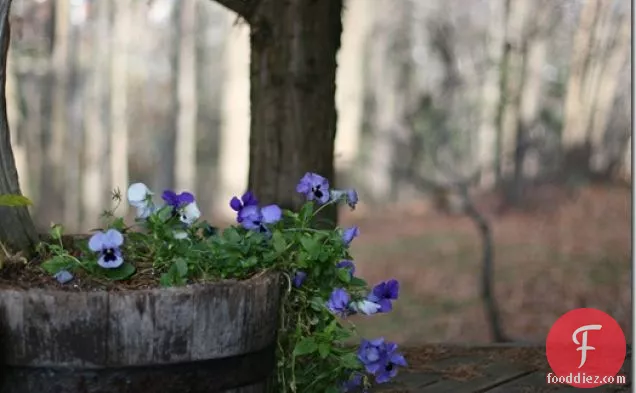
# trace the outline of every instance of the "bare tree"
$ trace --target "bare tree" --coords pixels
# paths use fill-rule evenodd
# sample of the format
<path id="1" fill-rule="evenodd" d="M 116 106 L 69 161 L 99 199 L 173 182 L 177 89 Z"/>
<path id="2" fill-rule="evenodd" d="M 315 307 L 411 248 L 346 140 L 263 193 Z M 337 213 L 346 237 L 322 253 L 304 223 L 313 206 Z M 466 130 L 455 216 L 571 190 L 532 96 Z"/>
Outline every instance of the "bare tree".
<path id="1" fill-rule="evenodd" d="M 9 126 L 6 111 L 6 93 L 5 89 L 6 67 L 10 38 L 9 16 L 11 0 L 1 0 L 0 5 L 0 65 L 3 71 L 0 75 L 0 194 L 20 194 L 19 180 L 11 145 Z M 27 208 L 0 207 L 0 242 L 11 252 L 23 251 L 28 252 L 37 240 L 37 235 Z"/>

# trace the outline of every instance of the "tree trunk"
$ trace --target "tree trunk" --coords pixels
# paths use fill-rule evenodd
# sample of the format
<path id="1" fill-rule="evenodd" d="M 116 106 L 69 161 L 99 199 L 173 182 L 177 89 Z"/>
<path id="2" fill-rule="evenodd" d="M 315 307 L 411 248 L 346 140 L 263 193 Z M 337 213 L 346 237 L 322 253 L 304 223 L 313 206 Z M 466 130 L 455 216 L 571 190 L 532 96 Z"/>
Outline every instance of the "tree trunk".
<path id="1" fill-rule="evenodd" d="M 365 60 L 364 51 L 369 31 L 369 17 L 371 13 L 366 0 L 347 0 L 344 18 L 344 30 L 342 40 L 342 47 L 338 56 L 338 63 L 336 100 L 338 112 L 338 130 L 335 145 L 335 160 L 336 170 L 350 175 L 356 161 L 358 154 L 360 136 L 362 127 L 364 94 L 364 75 L 363 71 Z"/>
<path id="2" fill-rule="evenodd" d="M 593 32 L 596 24 L 599 9 L 604 1 L 587 0 L 584 4 L 579 20 L 573 43 L 564 107 L 564 123 L 561 138 L 565 161 L 564 166 L 566 173 L 583 166 L 587 168 L 589 156 L 589 147 L 586 140 L 586 118 L 585 109 L 586 76 L 589 72 L 591 56 Z"/>
<path id="3" fill-rule="evenodd" d="M 179 27 L 180 31 L 178 79 L 177 85 L 179 105 L 178 122 L 176 142 L 176 163 L 175 172 L 176 188 L 195 192 L 197 153 L 196 148 L 197 122 L 196 55 L 195 23 L 196 19 L 196 0 L 182 0 L 182 7 Z"/>
<path id="4" fill-rule="evenodd" d="M 179 54 L 181 14 L 183 6 L 182 1 L 177 1 L 172 4 L 171 15 L 171 31 L 165 32 L 167 43 L 168 61 L 170 65 L 169 70 L 165 84 L 166 88 L 161 90 L 167 91 L 166 104 L 160 106 L 165 109 L 165 115 L 162 129 L 158 130 L 157 145 L 157 149 L 160 157 L 154 176 L 155 177 L 152 188 L 156 190 L 171 189 L 175 188 L 176 150 L 176 131 L 178 127 L 179 102 L 178 95 Z"/>
<path id="5" fill-rule="evenodd" d="M 91 41 L 88 86 L 88 96 L 86 102 L 84 134 L 85 132 L 84 145 L 82 195 L 82 231 L 96 228 L 99 223 L 99 216 L 105 206 L 105 201 L 109 194 L 104 194 L 105 189 L 104 184 L 108 179 L 104 170 L 107 165 L 107 144 L 110 128 L 105 119 L 108 111 L 107 102 L 109 76 L 110 52 L 108 43 L 111 37 L 109 12 L 110 2 L 95 3 L 95 17 L 92 21 L 94 27 Z"/>
<path id="6" fill-rule="evenodd" d="M 490 27 L 488 33 L 488 42 L 487 46 L 489 63 L 483 87 L 482 115 L 479 136 L 478 160 L 480 167 L 480 186 L 486 188 L 492 187 L 495 183 L 496 163 L 496 152 L 497 126 L 496 122 L 497 104 L 500 99 L 499 80 L 503 53 L 504 7 L 504 0 L 489 0 L 490 9 L 489 18 Z"/>
<path id="7" fill-rule="evenodd" d="M 11 141 L 6 109 L 5 83 L 6 73 L 6 67 L 10 38 L 9 16 L 11 0 L 1 0 L 0 5 L 0 41 L 2 46 L 0 50 L 0 65 L 3 71 L 0 75 L 0 194 L 20 194 L 19 180 L 11 145 Z M 35 229 L 27 208 L 0 207 L 0 242 L 11 251 L 21 251 L 28 253 L 37 240 Z"/>
<path id="8" fill-rule="evenodd" d="M 342 0 L 307 1 L 303 0 L 262 0 L 255 3 L 255 7 L 248 18 L 251 28 L 251 119 L 249 187 L 263 203 L 277 203 L 286 208 L 296 209 L 303 203 L 303 199 L 294 189 L 305 171 L 315 172 L 330 179 L 333 186 L 334 172 L 334 148 L 337 115 L 335 105 L 336 56 L 340 45 Z M 335 222 L 338 216 L 335 207 L 325 214 L 325 218 Z"/>
<path id="9" fill-rule="evenodd" d="M 83 140 L 88 137 L 82 124 L 83 110 L 84 104 L 79 79 L 79 30 L 78 26 L 71 25 L 69 31 L 69 46 L 68 57 L 64 64 L 65 68 L 62 73 L 66 76 L 58 80 L 58 85 L 55 92 L 67 96 L 65 105 L 59 105 L 54 113 L 58 122 L 52 124 L 55 128 L 54 135 L 59 135 L 64 146 L 57 149 L 58 153 L 64 152 L 61 160 L 64 171 L 64 205 L 63 224 L 70 233 L 81 233 L 81 227 L 81 190 L 82 174 L 84 170 L 82 163 L 82 154 Z M 62 86 L 64 80 L 66 84 Z"/>
<path id="10" fill-rule="evenodd" d="M 588 131 L 592 153 L 590 165 L 595 172 L 607 171 L 611 164 L 611 157 L 604 145 L 604 139 L 617 92 L 620 72 L 629 58 L 630 48 L 630 14 L 623 14 L 619 19 L 618 23 L 612 18 L 606 22 L 605 44 L 606 49 L 601 57 L 604 63 L 599 73 L 595 91 L 592 95 L 595 99 L 594 109 L 590 110 L 591 116 Z"/>
<path id="11" fill-rule="evenodd" d="M 224 52 L 224 65 L 222 86 L 221 90 L 223 94 L 222 103 L 222 115 L 219 156 L 219 186 L 216 192 L 217 201 L 215 204 L 220 214 L 224 219 L 233 220 L 236 216 L 234 211 L 228 208 L 228 204 L 232 196 L 240 195 L 246 190 L 248 179 L 249 167 L 250 113 L 249 103 L 250 91 L 249 81 L 250 67 L 249 29 L 245 26 L 231 26 L 226 37 Z M 227 22 L 232 23 L 237 18 L 232 14 Z"/>
<path id="12" fill-rule="evenodd" d="M 411 131 L 406 121 L 410 111 L 409 93 L 411 57 L 410 32 L 411 24 L 407 22 L 412 12 L 411 2 L 406 0 L 395 3 L 391 0 L 377 1 L 374 22 L 374 33 L 370 43 L 369 78 L 382 76 L 382 83 L 373 80 L 369 81 L 374 104 L 374 111 L 372 115 L 373 133 L 368 154 L 365 158 L 367 179 L 366 186 L 370 190 L 369 197 L 378 203 L 397 198 L 398 180 L 404 178 L 398 175 L 405 171 L 404 167 L 408 162 L 405 158 L 411 137 Z"/>
<path id="13" fill-rule="evenodd" d="M 69 76 L 68 63 L 70 27 L 70 0 L 61 0 L 51 3 L 54 19 L 54 32 L 52 56 L 52 67 L 43 82 L 42 97 L 42 143 L 43 157 L 39 192 L 41 199 L 36 207 L 35 215 L 39 221 L 48 226 L 52 222 L 62 221 L 65 207 L 64 194 L 64 171 L 63 162 L 65 146 L 64 136 L 67 131 L 67 109 L 68 99 L 67 88 Z"/>
<path id="14" fill-rule="evenodd" d="M 118 0 L 112 3 L 115 9 L 112 35 L 113 49 L 111 56 L 110 78 L 110 111 L 111 125 L 109 154 L 110 158 L 110 185 L 114 188 L 118 188 L 123 192 L 127 189 L 129 180 L 128 163 L 129 138 L 128 131 L 128 59 L 131 48 L 129 44 L 130 24 L 132 9 L 132 0 Z M 119 208 L 121 209 L 120 214 L 125 214 L 128 207 L 127 203 L 122 203 Z"/>
<path id="15" fill-rule="evenodd" d="M 507 0 L 506 5 L 506 26 L 504 55 L 501 73 L 506 76 L 502 77 L 501 103 L 499 107 L 498 131 L 499 135 L 498 139 L 499 171 L 497 176 L 500 181 L 514 172 L 515 154 L 517 144 L 517 127 L 519 122 L 521 98 L 523 83 L 523 72 L 525 51 L 524 32 L 528 18 L 528 12 L 529 0 L 517 0 L 513 1 Z"/>

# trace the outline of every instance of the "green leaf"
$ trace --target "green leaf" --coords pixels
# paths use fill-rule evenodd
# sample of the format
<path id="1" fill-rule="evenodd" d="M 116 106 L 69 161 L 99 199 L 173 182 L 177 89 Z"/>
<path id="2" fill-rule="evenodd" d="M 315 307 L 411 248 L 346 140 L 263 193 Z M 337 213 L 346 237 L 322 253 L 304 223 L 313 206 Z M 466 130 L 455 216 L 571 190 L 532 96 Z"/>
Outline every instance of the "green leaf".
<path id="1" fill-rule="evenodd" d="M 112 221 L 111 228 L 118 230 L 119 232 L 123 232 L 127 227 L 125 223 L 124 219 L 125 218 L 119 217 Z"/>
<path id="2" fill-rule="evenodd" d="M 172 277 L 170 273 L 166 272 L 167 273 L 163 273 L 160 278 L 160 284 L 164 287 L 169 287 L 173 286 L 173 281 Z"/>
<path id="3" fill-rule="evenodd" d="M 293 352 L 294 356 L 301 356 L 313 353 L 318 349 L 318 346 L 313 338 L 307 337 L 298 342 L 295 347 Z"/>
<path id="4" fill-rule="evenodd" d="M 186 277 L 188 273 L 188 266 L 186 262 L 183 258 L 178 258 L 174 260 L 174 265 L 177 273 L 179 277 Z"/>
<path id="5" fill-rule="evenodd" d="M 32 201 L 25 197 L 21 195 L 13 194 L 2 194 L 0 197 L 0 206 L 15 207 L 21 207 L 28 206 L 32 205 Z"/>
<path id="6" fill-rule="evenodd" d="M 360 287 L 368 287 L 368 283 L 364 280 L 357 277 L 353 277 L 350 281 L 350 285 Z"/>
<path id="7" fill-rule="evenodd" d="M 74 266 L 75 264 L 73 260 L 62 256 L 56 256 L 44 262 L 40 266 L 48 273 L 52 275 L 57 273 L 62 270 L 66 270 Z"/>
<path id="8" fill-rule="evenodd" d="M 361 365 L 356 353 L 346 353 L 340 357 L 340 362 L 342 367 L 346 369 L 359 369 Z"/>
<path id="9" fill-rule="evenodd" d="M 329 344 L 325 343 L 320 343 L 318 346 L 318 351 L 321 358 L 324 359 L 329 355 L 331 351 L 331 347 Z"/>
<path id="10" fill-rule="evenodd" d="M 115 269 L 103 269 L 104 276 L 113 281 L 123 280 L 127 279 L 135 273 L 136 269 L 132 264 L 128 263 L 124 263 L 123 265 Z"/>
<path id="11" fill-rule="evenodd" d="M 279 253 L 283 253 L 285 250 L 287 245 L 284 237 L 282 233 L 278 231 L 275 231 L 272 236 L 272 242 L 274 250 Z"/>
<path id="12" fill-rule="evenodd" d="M 63 229 L 62 225 L 57 224 L 53 224 L 50 229 L 49 232 L 50 235 L 53 240 L 60 240 L 63 234 Z"/>
<path id="13" fill-rule="evenodd" d="M 312 201 L 305 203 L 302 207 L 299 213 L 299 217 L 302 223 L 308 223 L 312 216 L 314 211 L 314 205 Z"/>
<path id="14" fill-rule="evenodd" d="M 241 235 L 238 233 L 237 229 L 233 227 L 228 227 L 230 228 L 225 229 L 223 233 L 223 237 L 229 242 L 234 243 L 240 243 L 242 239 Z"/>
<path id="15" fill-rule="evenodd" d="M 301 239 L 301 243 L 303 247 L 306 251 L 311 259 L 317 259 L 321 249 L 321 247 L 320 243 L 313 238 L 311 237 L 304 237 Z"/>
<path id="16" fill-rule="evenodd" d="M 325 306 L 325 302 L 322 298 L 318 297 L 313 297 L 310 301 L 310 305 L 312 309 L 316 311 L 320 311 L 324 310 Z"/>
<path id="17" fill-rule="evenodd" d="M 339 393 L 342 391 L 336 387 L 332 386 L 329 386 L 325 391 L 325 393 Z"/>
<path id="18" fill-rule="evenodd" d="M 347 269 L 337 269 L 337 276 L 339 280 L 345 283 L 350 283 L 352 280 L 350 271 Z"/>

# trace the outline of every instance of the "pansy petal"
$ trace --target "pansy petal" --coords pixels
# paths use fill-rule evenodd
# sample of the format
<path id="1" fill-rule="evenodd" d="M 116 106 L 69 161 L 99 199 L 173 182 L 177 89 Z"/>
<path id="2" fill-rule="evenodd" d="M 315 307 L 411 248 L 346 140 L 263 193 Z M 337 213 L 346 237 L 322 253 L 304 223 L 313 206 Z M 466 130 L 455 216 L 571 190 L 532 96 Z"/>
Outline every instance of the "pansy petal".
<path id="1" fill-rule="evenodd" d="M 244 206 L 257 205 L 258 205 L 258 201 L 255 197 L 252 192 L 248 191 L 242 195 L 241 199 Z"/>
<path id="2" fill-rule="evenodd" d="M 123 258 L 119 255 L 118 254 L 114 260 L 105 261 L 104 256 L 100 256 L 100 257 L 97 262 L 100 267 L 107 269 L 114 269 L 119 267 L 124 263 Z"/>
<path id="3" fill-rule="evenodd" d="M 243 205 L 239 199 L 236 196 L 232 198 L 230 202 L 230 206 L 234 211 L 239 212 L 243 206 Z"/>
<path id="4" fill-rule="evenodd" d="M 102 232 L 96 232 L 96 233 L 92 235 L 90 239 L 89 238 L 88 246 L 91 251 L 97 252 L 101 251 L 104 247 L 105 234 Z"/>
<path id="5" fill-rule="evenodd" d="M 194 195 L 189 192 L 183 192 L 177 196 L 178 201 L 180 205 L 184 205 L 192 203 L 195 201 Z"/>
<path id="6" fill-rule="evenodd" d="M 282 214 L 282 210 L 277 205 L 273 204 L 261 208 L 261 213 L 263 222 L 268 224 L 272 224 L 277 222 L 281 220 Z"/>
<path id="7" fill-rule="evenodd" d="M 105 234 L 104 236 L 103 245 L 108 248 L 117 248 L 121 246 L 123 244 L 124 240 L 123 235 L 118 231 L 114 229 L 109 229 Z"/>
<path id="8" fill-rule="evenodd" d="M 190 226 L 194 222 L 201 217 L 201 213 L 195 201 L 186 205 L 183 209 L 183 213 L 181 219 L 181 221 Z"/>
<path id="9" fill-rule="evenodd" d="M 178 200 L 177 195 L 176 193 L 170 190 L 165 190 L 162 194 L 162 198 L 167 204 L 172 205 L 176 204 Z"/>
<path id="10" fill-rule="evenodd" d="M 134 205 L 138 203 L 141 203 L 146 200 L 148 196 L 152 194 L 147 186 L 143 183 L 135 183 L 130 185 L 127 191 L 127 198 L 130 204 Z"/>

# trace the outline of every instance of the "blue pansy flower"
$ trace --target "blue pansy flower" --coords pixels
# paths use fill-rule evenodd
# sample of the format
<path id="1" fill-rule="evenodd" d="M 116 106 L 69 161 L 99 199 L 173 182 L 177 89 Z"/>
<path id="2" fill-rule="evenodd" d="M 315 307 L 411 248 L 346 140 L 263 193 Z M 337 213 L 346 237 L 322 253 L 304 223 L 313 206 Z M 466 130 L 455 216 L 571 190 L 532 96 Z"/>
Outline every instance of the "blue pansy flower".
<path id="1" fill-rule="evenodd" d="M 308 200 L 314 200 L 321 204 L 327 203 L 329 201 L 330 197 L 329 183 L 327 179 L 317 174 L 307 172 L 301 179 L 296 188 L 297 192 L 305 195 Z"/>
<path id="2" fill-rule="evenodd" d="M 258 206 L 258 201 L 250 191 L 246 191 L 241 197 L 241 199 L 237 198 L 236 196 L 232 198 L 230 202 L 230 206 L 233 210 L 237 212 L 237 221 L 241 224 L 241 218 L 239 214 L 244 207 L 249 206 Z"/>
<path id="3" fill-rule="evenodd" d="M 396 377 L 398 372 L 398 367 L 408 367 L 407 363 L 403 355 L 397 352 L 397 344 L 390 342 L 385 342 L 382 355 L 383 361 L 382 367 L 378 371 L 374 373 L 376 382 L 379 384 L 385 383 Z"/>
<path id="4" fill-rule="evenodd" d="M 294 286 L 297 288 L 301 286 L 305 280 L 307 276 L 307 273 L 303 271 L 297 271 L 294 276 L 293 280 L 292 281 Z"/>
<path id="5" fill-rule="evenodd" d="M 372 340 L 362 340 L 358 352 L 358 358 L 364 365 L 367 372 L 374 375 L 377 383 L 384 383 L 389 381 L 397 375 L 397 366 L 406 367 L 407 364 L 403 356 L 397 352 L 397 346 L 395 343 L 385 342 L 384 337 Z"/>
<path id="6" fill-rule="evenodd" d="M 110 229 L 105 232 L 96 232 L 89 240 L 88 246 L 90 250 L 99 253 L 98 262 L 97 260 L 98 265 L 104 268 L 111 269 L 120 267 L 124 263 L 120 248 L 124 240 L 123 235 L 118 231 L 114 229 Z"/>
<path id="7" fill-rule="evenodd" d="M 65 270 L 60 270 L 60 271 L 56 273 L 53 277 L 61 284 L 65 284 L 72 280 L 74 278 L 72 274 L 69 271 Z"/>
<path id="8" fill-rule="evenodd" d="M 156 209 L 152 199 L 153 194 L 147 186 L 143 183 L 132 183 L 127 190 L 127 198 L 130 205 L 136 208 L 136 218 L 147 219 Z"/>
<path id="9" fill-rule="evenodd" d="M 358 236 L 359 234 L 359 229 L 357 226 L 353 226 L 353 227 L 345 229 L 342 236 L 342 240 L 346 247 L 348 247 L 354 238 Z"/>
<path id="10" fill-rule="evenodd" d="M 282 217 L 282 210 L 277 205 L 273 204 L 261 208 L 261 207 L 254 205 L 244 206 L 240 211 L 238 215 L 239 221 L 244 228 L 262 233 L 269 233 L 269 230 L 266 225 L 278 222 Z"/>
<path id="11" fill-rule="evenodd" d="M 351 313 L 349 306 L 350 300 L 350 296 L 346 290 L 342 288 L 335 288 L 332 292 L 330 297 L 326 305 L 329 310 L 336 315 L 343 317 L 345 317 Z"/>
<path id="12" fill-rule="evenodd" d="M 352 278 L 355 273 L 355 266 L 352 260 L 342 260 L 336 264 L 336 268 L 340 268 L 349 270 L 350 275 Z"/>
<path id="13" fill-rule="evenodd" d="M 379 312 L 385 313 L 392 310 L 392 304 L 391 300 L 395 300 L 398 299 L 399 293 L 399 283 L 396 279 L 392 279 L 385 282 L 381 282 L 374 287 L 371 293 L 367 296 L 367 300 L 371 301 L 380 305 L 380 309 Z"/>
<path id="14" fill-rule="evenodd" d="M 374 302 L 367 300 L 363 299 L 358 301 L 352 302 L 350 306 L 351 310 L 356 313 L 361 313 L 367 315 L 372 315 L 380 312 L 381 306 Z"/>

